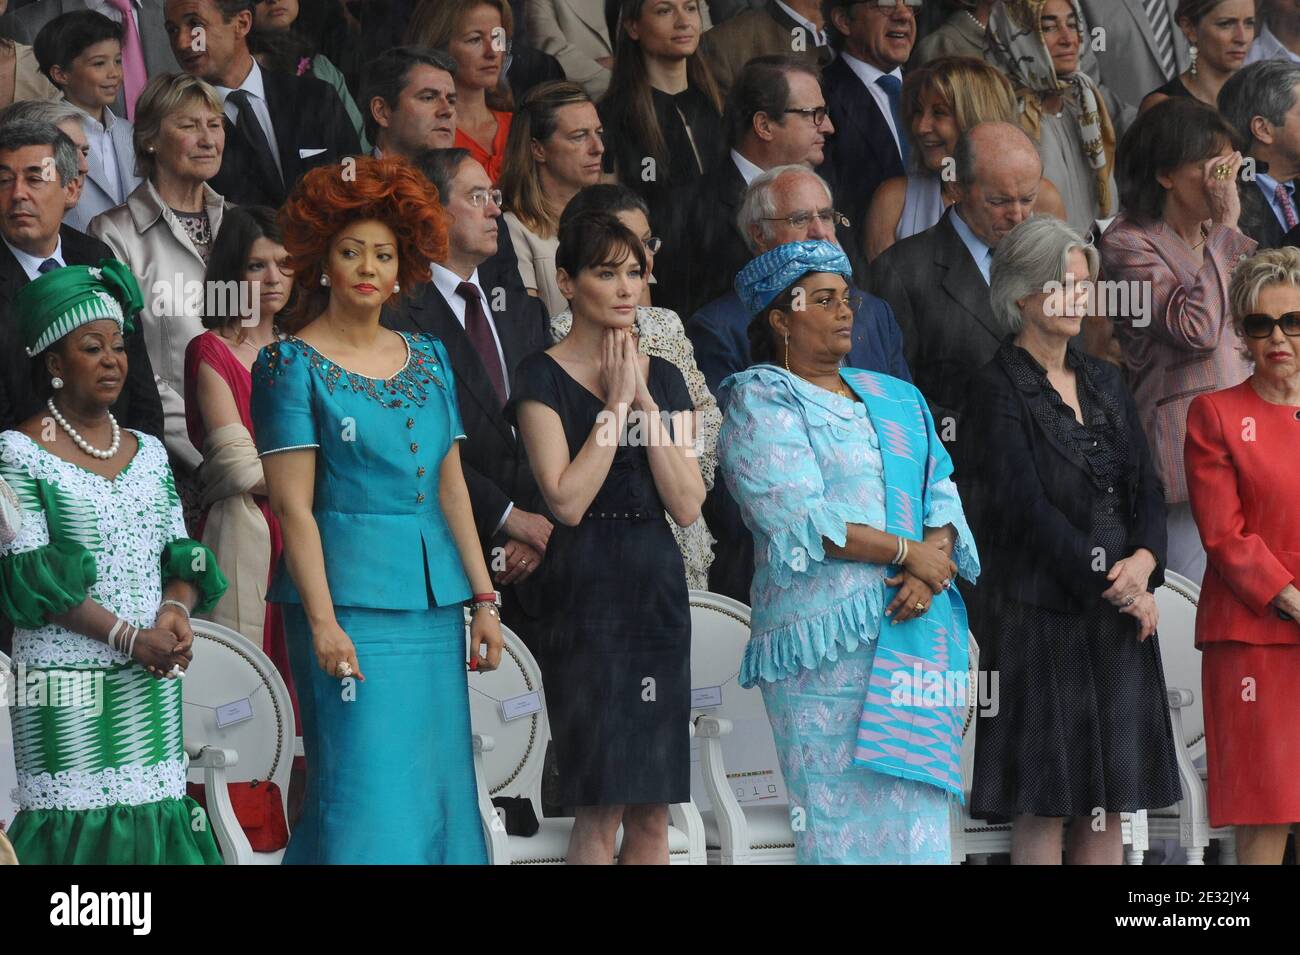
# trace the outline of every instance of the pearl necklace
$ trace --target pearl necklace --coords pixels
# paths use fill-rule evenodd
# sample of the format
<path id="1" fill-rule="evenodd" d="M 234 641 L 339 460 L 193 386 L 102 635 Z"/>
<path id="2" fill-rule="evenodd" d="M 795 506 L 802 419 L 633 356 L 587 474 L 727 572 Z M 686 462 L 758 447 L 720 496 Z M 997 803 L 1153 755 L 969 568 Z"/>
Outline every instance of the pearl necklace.
<path id="1" fill-rule="evenodd" d="M 112 431 L 112 442 L 107 450 L 100 450 L 91 445 L 78 431 L 71 426 L 58 409 L 51 396 L 47 401 L 47 407 L 60 427 L 74 442 L 82 451 L 100 460 L 108 460 L 115 456 L 120 447 L 121 437 L 119 425 L 111 413 L 107 413 Z"/>
<path id="2" fill-rule="evenodd" d="M 968 10 L 964 10 L 965 13 L 981 33 L 985 32 L 987 28 L 984 24 L 982 24 L 976 16 Z"/>

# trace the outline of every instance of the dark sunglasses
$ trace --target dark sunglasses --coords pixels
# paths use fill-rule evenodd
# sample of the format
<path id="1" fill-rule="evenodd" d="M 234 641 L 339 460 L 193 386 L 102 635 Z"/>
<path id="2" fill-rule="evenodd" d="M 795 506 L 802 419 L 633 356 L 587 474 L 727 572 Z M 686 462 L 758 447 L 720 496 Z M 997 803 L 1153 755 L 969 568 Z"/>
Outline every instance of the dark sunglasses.
<path id="1" fill-rule="evenodd" d="M 1300 336 L 1300 312 L 1293 311 L 1284 314 L 1276 319 L 1266 314 L 1250 314 L 1245 316 L 1241 322 L 1245 336 L 1255 339 L 1266 339 L 1271 336 L 1274 326 L 1280 326 L 1284 334 L 1289 337 L 1295 337 Z"/>

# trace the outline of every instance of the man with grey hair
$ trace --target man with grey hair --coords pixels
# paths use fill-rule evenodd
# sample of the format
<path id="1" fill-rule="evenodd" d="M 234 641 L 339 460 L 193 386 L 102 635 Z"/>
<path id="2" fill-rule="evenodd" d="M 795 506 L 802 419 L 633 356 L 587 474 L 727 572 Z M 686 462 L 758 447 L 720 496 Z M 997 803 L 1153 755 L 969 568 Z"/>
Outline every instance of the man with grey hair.
<path id="1" fill-rule="evenodd" d="M 971 375 L 994 356 L 1004 332 L 991 311 L 989 297 L 989 268 L 997 242 L 1034 211 L 1043 168 L 1036 146 L 1018 126 L 992 121 L 975 125 L 960 138 L 954 153 L 959 198 L 934 227 L 898 242 L 871 262 L 870 288 L 890 304 L 903 334 L 904 353 L 917 385 L 930 404 L 938 434 L 945 443 L 953 442 Z"/>
<path id="2" fill-rule="evenodd" d="M 12 428 L 36 412 L 43 403 L 32 382 L 30 364 L 21 343 L 11 303 L 19 290 L 42 273 L 70 264 L 93 265 L 113 255 L 105 244 L 63 223 L 64 212 L 76 203 L 80 188 L 77 172 L 79 152 L 70 139 L 53 124 L 16 119 L 0 126 L 0 430 Z M 126 337 L 129 368 L 127 381 L 113 412 L 123 426 L 161 437 L 163 420 L 161 404 L 142 336 L 138 329 Z"/>
<path id="3" fill-rule="evenodd" d="M 79 191 L 77 200 L 65 213 L 64 222 L 80 231 L 87 231 L 90 219 L 118 203 L 87 202 L 87 177 L 90 171 L 91 147 L 82 121 L 85 114 L 66 101 L 54 101 L 22 100 L 0 110 L 0 125 L 5 125 L 15 120 L 49 123 L 57 127 L 72 141 L 78 152 L 78 179 Z M 96 190 L 101 199 L 105 198 L 100 191 Z"/>
<path id="4" fill-rule="evenodd" d="M 1291 60 L 1268 59 L 1248 65 L 1228 79 L 1220 91 L 1218 101 L 1220 112 L 1247 145 L 1244 152 L 1255 161 L 1254 179 L 1239 182 L 1241 210 L 1238 226 L 1241 232 L 1258 242 L 1261 249 L 1296 243 L 1286 240 L 1287 234 L 1300 225 L 1294 193 L 1295 179 L 1300 173 L 1300 66 Z"/>
<path id="5" fill-rule="evenodd" d="M 832 193 L 824 179 L 802 165 L 782 165 L 755 177 L 743 194 L 736 224 L 754 256 L 786 243 L 820 239 L 839 245 L 835 230 L 841 216 L 834 210 Z M 694 348 L 696 363 L 715 395 L 723 379 L 750 366 L 748 328 L 753 316 L 747 313 L 733 289 L 704 307 L 687 322 L 686 330 Z M 718 481 L 706 499 L 703 515 L 716 540 L 714 561 L 710 569 L 710 589 L 748 603 L 753 567 L 753 540 L 723 482 Z M 903 353 L 902 338 L 888 304 L 873 295 L 862 294 L 854 318 L 852 346 L 844 361 L 847 366 L 874 371 L 912 381 Z"/>

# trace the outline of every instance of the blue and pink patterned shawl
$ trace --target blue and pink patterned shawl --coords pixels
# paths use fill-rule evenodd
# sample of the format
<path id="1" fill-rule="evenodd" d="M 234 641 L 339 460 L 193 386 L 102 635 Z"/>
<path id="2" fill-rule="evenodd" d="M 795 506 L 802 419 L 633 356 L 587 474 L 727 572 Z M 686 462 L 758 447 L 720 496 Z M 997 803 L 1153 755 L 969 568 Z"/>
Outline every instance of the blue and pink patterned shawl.
<path id="1" fill-rule="evenodd" d="M 963 721 L 967 708 L 969 652 L 967 611 L 955 585 L 935 597 L 926 613 L 897 625 L 882 622 L 858 733 L 854 762 L 877 772 L 933 784 L 963 799 L 960 765 Z M 842 377 L 862 399 L 880 440 L 886 491 L 887 532 L 921 541 L 931 482 L 950 476 L 953 462 L 937 437 L 928 409 L 912 387 L 896 379 L 868 371 L 844 369 Z M 886 588 L 885 604 L 893 600 L 898 588 Z M 889 577 L 901 569 L 891 565 Z"/>

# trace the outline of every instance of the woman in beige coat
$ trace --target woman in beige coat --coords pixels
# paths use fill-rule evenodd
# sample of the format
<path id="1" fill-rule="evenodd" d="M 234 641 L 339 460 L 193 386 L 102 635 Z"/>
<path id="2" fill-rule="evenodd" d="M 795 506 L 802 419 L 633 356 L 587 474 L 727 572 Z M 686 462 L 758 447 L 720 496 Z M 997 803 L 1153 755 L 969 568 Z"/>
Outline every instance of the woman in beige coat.
<path id="1" fill-rule="evenodd" d="M 201 319 L 206 293 L 203 280 L 208 254 L 228 204 L 206 183 L 220 168 L 225 139 L 221 99 L 210 85 L 188 74 L 164 74 L 151 79 L 137 102 L 134 133 L 137 173 L 144 179 L 123 204 L 92 219 L 88 230 L 107 244 L 116 257 L 129 266 L 139 282 L 145 301 L 142 319 L 147 350 L 157 378 L 165 417 L 165 442 L 189 519 L 197 502 L 197 486 L 193 474 L 203 458 L 187 436 L 184 402 L 184 364 L 187 344 L 204 330 Z"/>

